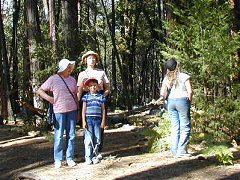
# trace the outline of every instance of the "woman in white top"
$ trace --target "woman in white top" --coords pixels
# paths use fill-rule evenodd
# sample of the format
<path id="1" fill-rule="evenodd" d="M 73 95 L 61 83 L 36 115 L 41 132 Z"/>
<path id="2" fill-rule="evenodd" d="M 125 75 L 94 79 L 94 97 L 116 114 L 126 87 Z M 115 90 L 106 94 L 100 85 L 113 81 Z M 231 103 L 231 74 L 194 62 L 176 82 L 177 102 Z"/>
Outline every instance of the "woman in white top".
<path id="1" fill-rule="evenodd" d="M 191 86 L 190 77 L 189 75 L 184 73 L 180 72 L 178 64 L 175 58 L 172 58 L 165 62 L 166 69 L 167 67 L 167 72 L 162 84 L 162 86 L 160 94 L 163 99 L 167 98 L 168 102 L 167 107 L 169 115 L 171 122 L 171 151 L 174 156 L 180 157 L 185 156 L 190 156 L 187 152 L 187 145 L 189 140 L 191 127 L 190 120 L 190 109 L 193 93 Z"/>
<path id="2" fill-rule="evenodd" d="M 99 55 L 93 51 L 89 51 L 82 56 L 82 60 L 87 66 L 86 70 L 83 71 L 79 73 L 78 78 L 77 84 L 78 86 L 78 99 L 80 100 L 84 92 L 88 92 L 89 91 L 87 87 L 84 84 L 85 81 L 90 78 L 94 78 L 98 80 L 99 87 L 99 91 L 100 91 L 107 97 L 110 92 L 110 85 L 109 80 L 104 70 L 96 68 L 96 66 L 99 61 Z"/>
<path id="3" fill-rule="evenodd" d="M 79 102 L 81 103 L 81 100 L 82 96 L 89 91 L 88 87 L 85 85 L 85 81 L 90 78 L 92 78 L 97 79 L 98 83 L 98 92 L 102 94 L 106 97 L 106 100 L 110 92 L 110 83 L 108 78 L 104 70 L 96 68 L 96 66 L 100 59 L 98 54 L 96 52 L 92 51 L 87 51 L 82 57 L 82 61 L 86 64 L 87 68 L 83 71 L 79 73 L 78 78 L 77 84 L 78 88 L 78 92 L 77 94 Z M 99 148 L 99 152 L 100 154 L 102 150 L 103 140 L 104 134 L 104 130 L 102 127 L 101 132 L 102 132 L 101 136 L 101 140 Z M 101 158 L 101 153 L 99 156 L 100 160 Z M 108 103 L 105 103 L 105 107 L 106 105 Z M 80 110 L 81 108 L 81 104 L 80 105 Z M 107 107 L 104 108 L 107 109 Z M 105 111 L 106 113 L 108 112 L 106 111 Z"/>

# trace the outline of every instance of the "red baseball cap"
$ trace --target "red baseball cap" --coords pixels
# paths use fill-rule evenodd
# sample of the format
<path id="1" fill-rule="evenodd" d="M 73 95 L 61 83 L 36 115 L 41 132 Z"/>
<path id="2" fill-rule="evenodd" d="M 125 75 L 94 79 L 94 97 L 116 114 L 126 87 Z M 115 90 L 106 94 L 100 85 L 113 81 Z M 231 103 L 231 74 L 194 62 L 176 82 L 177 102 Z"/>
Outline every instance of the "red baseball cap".
<path id="1" fill-rule="evenodd" d="M 95 82 L 98 83 L 98 80 L 95 78 L 88 78 L 84 83 L 85 86 L 89 86 L 90 81 L 91 82 Z"/>

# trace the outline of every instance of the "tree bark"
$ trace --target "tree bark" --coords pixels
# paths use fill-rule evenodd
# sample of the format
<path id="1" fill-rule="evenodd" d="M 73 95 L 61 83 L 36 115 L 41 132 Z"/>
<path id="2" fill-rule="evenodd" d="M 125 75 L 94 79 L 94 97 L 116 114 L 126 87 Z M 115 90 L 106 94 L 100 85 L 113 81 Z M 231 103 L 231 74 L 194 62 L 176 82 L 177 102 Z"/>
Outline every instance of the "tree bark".
<path id="1" fill-rule="evenodd" d="M 233 30 L 233 36 L 240 31 L 240 1 L 238 0 L 231 0 L 231 2 L 233 6 L 234 19 L 233 22 L 233 27 L 232 32 Z M 237 73 L 233 75 L 233 80 L 236 82 L 240 82 L 240 73 Z M 240 66 L 240 49 L 238 49 L 237 53 L 236 51 L 237 66 Z"/>
<path id="2" fill-rule="evenodd" d="M 111 59 L 112 63 L 112 87 L 111 94 L 112 92 L 112 97 L 116 97 L 117 95 L 117 83 L 116 66 L 116 55 L 115 48 L 112 48 L 112 61 Z M 115 39 L 115 34 L 116 20 L 115 15 L 116 17 L 115 6 L 115 0 L 110 1 L 112 2 L 112 24 L 111 28 L 113 44 L 116 44 Z M 110 110 L 114 111 L 116 108 L 116 98 L 112 98 L 112 109 Z"/>
<path id="3" fill-rule="evenodd" d="M 71 60 L 76 60 L 79 54 L 79 49 L 78 32 L 78 21 L 77 23 L 78 17 L 78 12 L 77 14 L 78 6 L 78 1 L 76 0 L 72 0 L 70 1 L 66 0 L 62 0 L 63 12 L 64 30 L 65 51 L 65 55 Z"/>
<path id="4" fill-rule="evenodd" d="M 20 4 L 20 0 L 14 0 L 13 3 L 14 12 L 13 13 L 13 23 L 12 38 L 11 51 L 10 58 L 9 58 L 12 62 L 12 79 L 11 84 L 12 88 L 11 93 L 11 102 L 13 110 L 13 113 L 16 114 L 20 112 L 20 107 L 18 103 L 16 103 L 16 100 L 19 100 L 19 81 L 17 75 L 19 70 L 18 67 L 19 60 L 18 59 L 17 53 L 18 47 L 17 30 L 19 18 Z"/>
<path id="5" fill-rule="evenodd" d="M 117 48 L 115 37 L 115 25 L 111 24 L 110 21 L 106 8 L 105 4 L 104 4 L 103 0 L 101 0 L 102 6 L 106 17 L 106 21 L 108 26 L 111 39 L 113 48 L 113 52 L 117 60 L 117 63 L 123 84 L 122 86 L 123 90 L 124 93 L 123 93 L 126 97 L 127 91 L 127 87 L 125 83 L 124 85 L 124 74 L 122 64 L 120 58 L 120 54 Z M 112 18 L 112 22 L 116 23 L 115 22 L 115 16 L 114 14 L 111 16 L 114 16 L 114 21 Z M 112 0 L 112 4 L 113 4 L 114 4 L 114 0 Z M 115 9 L 115 7 L 113 7 L 112 6 L 112 10 L 113 12 L 113 8 Z M 113 87 L 114 89 L 114 85 L 113 83 Z M 125 96 L 124 99 L 126 99 Z M 115 5 L 113 5 L 111 5 L 113 6 Z M 114 28 L 114 32 L 113 30 Z M 116 72 L 115 70 L 114 72 Z M 116 86 L 115 88 L 117 88 Z"/>
<path id="6" fill-rule="evenodd" d="M 39 81 L 37 76 L 35 72 L 40 70 L 40 63 L 36 55 L 36 49 L 37 45 L 41 42 L 41 35 L 39 18 L 38 14 L 37 1 L 35 0 L 25 0 L 26 19 L 27 21 L 26 23 L 28 31 L 28 44 L 29 48 L 30 68 L 31 78 L 30 80 L 31 84 L 31 88 L 33 91 L 33 93 L 31 93 L 32 98 L 31 99 L 33 98 L 33 103 L 34 107 L 39 107 L 39 97 L 35 95 L 36 90 L 38 89 Z M 31 100 L 28 100 L 29 103 L 31 103 Z"/>
<path id="7" fill-rule="evenodd" d="M 53 0 L 49 0 L 49 23 L 50 33 L 50 37 L 52 45 L 52 52 L 54 61 L 56 62 L 57 57 L 56 56 L 57 51 L 56 34 L 56 28 L 55 13 L 55 1 Z"/>
<path id="8" fill-rule="evenodd" d="M 9 72 L 9 68 L 8 61 L 5 36 L 3 25 L 2 13 L 0 11 L 0 107 L 1 119 L 6 119 L 9 117 L 12 117 L 12 110 L 10 102 L 9 94 L 9 86 L 10 80 L 8 72 Z M 0 3 L 0 10 L 2 9 L 1 6 L 1 0 Z M 4 120 L 0 120 L 2 121 Z"/>

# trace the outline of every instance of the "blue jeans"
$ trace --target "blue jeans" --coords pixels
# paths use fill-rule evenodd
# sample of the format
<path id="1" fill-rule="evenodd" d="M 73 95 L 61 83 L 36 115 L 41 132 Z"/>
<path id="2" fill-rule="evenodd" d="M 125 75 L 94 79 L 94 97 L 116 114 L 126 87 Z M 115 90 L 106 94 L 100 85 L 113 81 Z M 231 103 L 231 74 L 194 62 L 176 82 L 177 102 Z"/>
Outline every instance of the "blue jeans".
<path id="1" fill-rule="evenodd" d="M 101 123 L 101 117 L 86 117 L 87 125 L 87 129 L 84 130 L 84 135 L 85 153 L 85 160 L 92 160 L 93 157 L 97 156 L 99 148 L 99 147 L 101 140 L 101 127 L 100 129 Z"/>
<path id="2" fill-rule="evenodd" d="M 171 150 L 174 156 L 182 155 L 187 153 L 187 146 L 190 136 L 191 125 L 190 122 L 190 108 L 191 104 L 188 98 L 184 97 L 185 98 L 168 99 L 168 109 L 169 117 L 171 121 Z"/>
<path id="3" fill-rule="evenodd" d="M 64 113 L 55 113 L 56 121 L 54 125 L 54 160 L 57 161 L 62 161 L 63 159 L 63 138 L 64 130 L 66 130 L 66 159 L 69 160 L 73 160 L 74 156 L 75 140 L 76 121 L 77 119 L 77 111 L 75 110 L 76 111 L 72 111 Z"/>

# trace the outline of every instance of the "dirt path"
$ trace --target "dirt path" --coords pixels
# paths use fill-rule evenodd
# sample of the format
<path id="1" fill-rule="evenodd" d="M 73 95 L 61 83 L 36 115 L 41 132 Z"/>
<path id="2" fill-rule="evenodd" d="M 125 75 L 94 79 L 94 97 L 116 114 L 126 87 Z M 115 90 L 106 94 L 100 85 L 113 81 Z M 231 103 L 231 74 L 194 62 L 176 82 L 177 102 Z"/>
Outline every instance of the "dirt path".
<path id="1" fill-rule="evenodd" d="M 20 176 L 30 177 L 27 179 L 31 179 L 52 180 L 58 179 L 59 180 L 102 179 L 106 180 L 117 179 L 187 179 L 240 179 L 240 153 L 235 151 L 235 156 L 234 165 L 228 166 L 220 166 L 214 158 L 208 158 L 204 160 L 200 160 L 197 156 L 181 159 L 175 159 L 170 156 L 168 152 L 151 154 L 146 152 L 146 139 L 136 131 L 129 131 L 129 129 L 120 128 L 113 130 L 106 130 L 104 149 L 104 158 L 100 164 L 85 166 L 83 157 L 84 153 L 82 134 L 82 130 L 78 130 L 77 134 L 76 155 L 76 161 L 78 165 L 72 168 L 66 166 L 56 171 L 53 166 L 52 151 L 52 142 L 47 141 L 44 137 L 38 137 L 36 138 L 28 136 L 13 140 L 15 138 L 20 136 L 9 130 L 9 127 L 5 126 L 0 126 L 0 180 L 15 179 Z"/>

